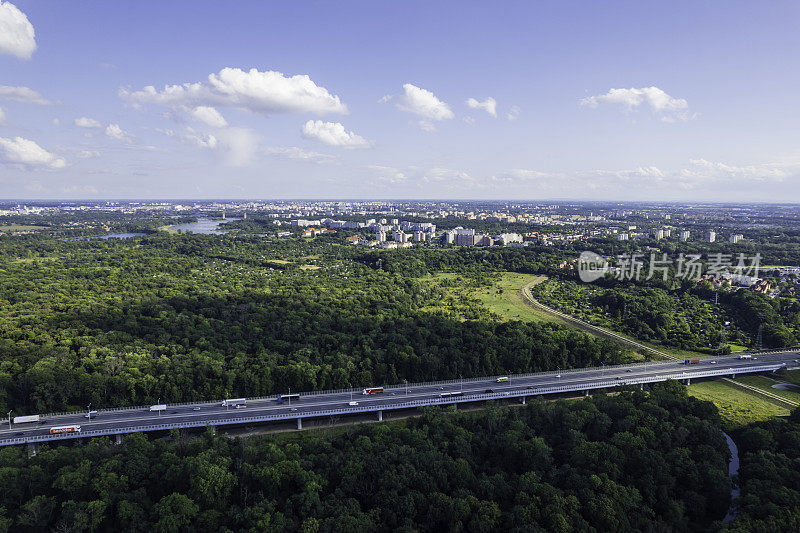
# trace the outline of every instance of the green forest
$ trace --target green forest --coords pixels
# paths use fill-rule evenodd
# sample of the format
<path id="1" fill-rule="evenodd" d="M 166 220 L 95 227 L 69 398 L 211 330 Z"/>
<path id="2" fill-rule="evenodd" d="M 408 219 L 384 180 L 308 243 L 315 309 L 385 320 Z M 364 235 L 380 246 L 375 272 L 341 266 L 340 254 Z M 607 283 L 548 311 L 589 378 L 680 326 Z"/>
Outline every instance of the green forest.
<path id="1" fill-rule="evenodd" d="M 800 301 L 795 298 L 774 298 L 747 290 L 727 291 L 714 291 L 706 284 L 685 284 L 666 289 L 661 283 L 640 283 L 609 280 L 588 284 L 561 277 L 534 287 L 533 294 L 541 303 L 569 313 L 595 324 L 605 326 L 643 340 L 677 348 L 712 354 L 729 352 L 724 348 L 727 343 L 755 347 L 761 329 L 761 347 L 772 348 L 789 347 L 798 344 L 800 337 Z"/>
<path id="2" fill-rule="evenodd" d="M 484 263 L 468 253 L 448 254 L 411 250 L 396 254 L 367 253 L 324 241 L 308 243 L 196 235 L 157 235 L 130 240 L 13 243 L 0 246 L 0 412 L 43 413 L 75 409 L 88 404 L 105 407 L 153 403 L 159 398 L 168 402 L 273 394 L 288 390 L 315 390 L 441 379 L 621 363 L 629 356 L 616 345 L 560 325 L 480 320 L 486 313 L 476 308 L 471 321 L 441 306 L 441 295 L 414 276 L 445 268 L 473 276 L 516 261 L 534 268 L 541 259 L 535 252 L 489 255 Z"/>

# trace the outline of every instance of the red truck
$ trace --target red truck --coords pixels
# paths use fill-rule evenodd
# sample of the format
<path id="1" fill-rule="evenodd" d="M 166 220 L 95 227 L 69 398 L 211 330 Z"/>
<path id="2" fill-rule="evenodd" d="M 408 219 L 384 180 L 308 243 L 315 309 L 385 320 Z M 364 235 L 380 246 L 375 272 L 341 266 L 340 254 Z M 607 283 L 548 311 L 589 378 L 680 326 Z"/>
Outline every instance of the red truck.
<path id="1" fill-rule="evenodd" d="M 370 387 L 368 388 L 364 388 L 362 392 L 363 395 L 375 394 L 379 393 L 383 393 L 384 391 L 383 387 Z"/>
<path id="2" fill-rule="evenodd" d="M 683 363 L 688 365 L 691 364 L 698 364 L 700 363 L 700 359 L 696 359 L 696 358 L 694 359 L 686 359 Z"/>

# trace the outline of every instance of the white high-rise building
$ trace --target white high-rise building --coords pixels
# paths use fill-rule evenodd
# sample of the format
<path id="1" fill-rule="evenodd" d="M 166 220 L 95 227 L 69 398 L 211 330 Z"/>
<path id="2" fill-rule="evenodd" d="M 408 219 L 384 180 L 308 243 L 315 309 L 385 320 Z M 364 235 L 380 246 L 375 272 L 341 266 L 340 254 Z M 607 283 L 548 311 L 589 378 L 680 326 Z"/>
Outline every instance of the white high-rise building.
<path id="1" fill-rule="evenodd" d="M 688 241 L 690 238 L 690 231 L 686 230 L 685 230 L 681 232 L 680 237 L 681 241 Z"/>
<path id="2" fill-rule="evenodd" d="M 705 238 L 706 242 L 713 243 L 716 239 L 716 235 L 715 231 L 711 230 L 710 230 L 705 234 Z"/>

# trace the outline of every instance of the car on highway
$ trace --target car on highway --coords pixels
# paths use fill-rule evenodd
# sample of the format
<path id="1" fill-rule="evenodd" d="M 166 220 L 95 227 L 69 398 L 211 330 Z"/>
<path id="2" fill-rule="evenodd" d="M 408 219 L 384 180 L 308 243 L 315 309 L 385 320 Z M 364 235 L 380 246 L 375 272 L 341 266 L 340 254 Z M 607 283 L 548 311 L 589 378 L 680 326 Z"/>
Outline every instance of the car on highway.
<path id="1" fill-rule="evenodd" d="M 347 404 L 350 406 L 357 406 L 360 404 L 356 401 L 351 401 Z"/>
<path id="2" fill-rule="evenodd" d="M 19 432 L 15 433 L 15 436 L 22 436 L 26 433 L 22 432 Z"/>
<path id="3" fill-rule="evenodd" d="M 291 408 L 291 411 L 296 411 L 299 409 L 295 408 Z"/>
<path id="4" fill-rule="evenodd" d="M 630 369 L 626 369 L 626 373 L 630 373 L 633 371 Z"/>
<path id="5" fill-rule="evenodd" d="M 191 410 L 195 411 L 199 411 L 202 409 L 199 407 L 195 407 Z"/>
<path id="6" fill-rule="evenodd" d="M 483 392 L 486 393 L 494 393 L 493 389 L 487 389 Z"/>
<path id="7" fill-rule="evenodd" d="M 615 380 L 620 380 L 623 379 L 619 376 L 617 376 L 616 375 Z"/>
<path id="8" fill-rule="evenodd" d="M 709 364 L 715 364 L 718 362 L 715 360 L 711 360 L 713 361 L 709 361 Z"/>

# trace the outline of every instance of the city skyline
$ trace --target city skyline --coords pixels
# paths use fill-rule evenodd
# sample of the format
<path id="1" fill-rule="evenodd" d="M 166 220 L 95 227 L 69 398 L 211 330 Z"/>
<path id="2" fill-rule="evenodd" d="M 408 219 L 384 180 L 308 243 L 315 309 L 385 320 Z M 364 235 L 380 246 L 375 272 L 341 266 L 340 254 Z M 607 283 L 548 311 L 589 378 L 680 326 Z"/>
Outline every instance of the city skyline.
<path id="1" fill-rule="evenodd" d="M 486 3 L 434 4 L 303 3 L 283 6 L 246 2 L 223 6 L 208 2 L 159 4 L 144 2 L 135 10 L 108 3 L 35 2 L 0 1 L 0 136 L 0 197 L 33 199 L 152 198 L 409 198 L 779 202 L 800 193 L 800 147 L 797 131 L 798 38 L 795 33 L 798 6 L 778 3 L 767 10 L 745 3 L 675 4 L 663 7 L 622 2 L 600 5 L 508 2 L 492 12 Z"/>

